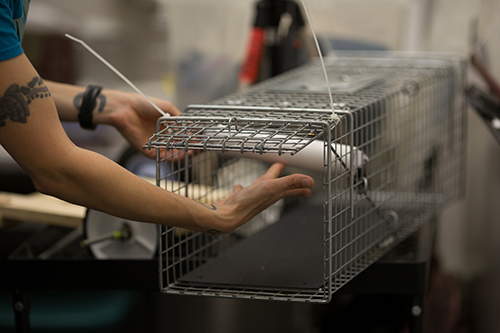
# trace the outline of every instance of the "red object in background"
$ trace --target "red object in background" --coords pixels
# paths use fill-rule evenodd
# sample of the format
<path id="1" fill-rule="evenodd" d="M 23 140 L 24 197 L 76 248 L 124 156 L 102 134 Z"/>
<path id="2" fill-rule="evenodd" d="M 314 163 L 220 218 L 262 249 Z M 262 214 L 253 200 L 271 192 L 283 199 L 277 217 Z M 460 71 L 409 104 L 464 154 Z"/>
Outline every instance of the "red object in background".
<path id="1" fill-rule="evenodd" d="M 259 73 L 263 55 L 264 47 L 264 29 L 260 27 L 254 27 L 251 32 L 246 58 L 242 66 L 240 71 L 239 78 L 240 83 L 245 84 L 253 84 L 257 82 L 259 78 Z"/>
<path id="2" fill-rule="evenodd" d="M 490 92 L 497 96 L 499 99 L 500 97 L 500 84 L 494 77 L 490 72 L 485 65 L 479 58 L 477 55 L 473 55 L 470 60 L 473 66 L 480 74 L 489 86 Z"/>

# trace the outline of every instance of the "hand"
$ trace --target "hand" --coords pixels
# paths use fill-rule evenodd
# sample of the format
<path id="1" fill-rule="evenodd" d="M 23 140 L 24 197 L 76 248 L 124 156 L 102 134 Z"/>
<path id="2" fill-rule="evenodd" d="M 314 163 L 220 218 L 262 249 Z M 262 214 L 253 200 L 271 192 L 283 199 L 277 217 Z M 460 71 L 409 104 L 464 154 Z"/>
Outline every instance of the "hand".
<path id="1" fill-rule="evenodd" d="M 112 115 L 112 123 L 130 143 L 130 145 L 148 157 L 152 158 L 156 158 L 156 151 L 142 148 L 156 131 L 156 121 L 162 115 L 141 96 L 137 94 L 119 92 L 115 91 L 106 92 L 107 96 L 113 94 L 121 101 L 114 109 Z M 170 102 L 156 98 L 149 97 L 157 106 L 165 112 L 173 116 L 180 115 L 180 111 Z"/>
<path id="2" fill-rule="evenodd" d="M 279 178 L 278 177 L 285 167 L 282 163 L 274 163 L 267 172 L 249 186 L 245 188 L 239 185 L 234 188 L 232 194 L 226 198 L 215 203 L 213 207 L 216 216 L 211 227 L 205 229 L 207 234 L 216 235 L 222 233 L 229 233 L 248 221 L 253 217 L 282 198 L 297 196 L 309 196 L 311 193 L 310 188 L 314 186 L 314 181 L 311 177 L 300 174 L 295 174 Z"/>
<path id="3" fill-rule="evenodd" d="M 145 150 L 142 148 L 156 131 L 156 121 L 161 115 L 144 97 L 136 93 L 131 93 L 110 89 L 103 89 L 101 92 L 103 99 L 99 99 L 98 111 L 94 111 L 93 116 L 93 122 L 96 124 L 111 125 L 118 129 L 125 138 L 129 141 L 130 145 L 147 156 L 153 158 L 156 156 L 155 150 Z M 59 117 L 63 121 L 78 121 L 78 113 L 84 89 L 85 88 L 46 80 L 45 83 L 51 92 L 52 98 L 56 105 Z M 177 116 L 181 113 L 171 102 L 156 98 L 149 97 L 157 106 L 165 112 L 173 116 Z"/>

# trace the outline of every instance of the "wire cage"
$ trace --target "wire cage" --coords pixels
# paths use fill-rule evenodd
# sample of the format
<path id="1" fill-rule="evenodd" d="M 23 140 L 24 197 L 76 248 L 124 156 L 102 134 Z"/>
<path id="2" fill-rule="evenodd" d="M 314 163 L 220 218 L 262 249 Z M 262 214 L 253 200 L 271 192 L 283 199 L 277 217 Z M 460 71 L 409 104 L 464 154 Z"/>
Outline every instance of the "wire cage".
<path id="1" fill-rule="evenodd" d="M 207 204 L 214 203 L 230 194 L 235 184 L 249 185 L 262 174 L 272 161 L 282 161 L 296 170 L 319 177 L 319 200 L 310 199 L 293 204 L 283 200 L 270 207 L 231 234 L 214 236 L 172 227 L 162 227 L 160 234 L 160 289 L 166 293 L 322 303 L 330 301 L 333 293 L 428 221 L 445 203 L 459 198 L 464 192 L 465 117 L 464 88 L 465 63 L 458 56 L 438 54 L 409 55 L 396 53 L 347 53 L 325 58 L 334 104 L 332 109 L 320 62 L 313 62 L 208 104 L 189 106 L 181 116 L 160 118 L 156 134 L 148 141 L 147 148 L 157 150 L 157 186 Z"/>

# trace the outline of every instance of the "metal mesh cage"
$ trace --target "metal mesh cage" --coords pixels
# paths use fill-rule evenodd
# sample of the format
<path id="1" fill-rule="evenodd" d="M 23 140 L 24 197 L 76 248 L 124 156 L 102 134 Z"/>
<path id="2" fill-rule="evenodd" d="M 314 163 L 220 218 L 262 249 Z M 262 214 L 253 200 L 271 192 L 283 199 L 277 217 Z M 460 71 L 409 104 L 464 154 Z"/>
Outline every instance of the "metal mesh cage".
<path id="1" fill-rule="evenodd" d="M 208 104 L 191 106 L 180 116 L 159 119 L 157 132 L 148 143 L 148 147 L 157 149 L 157 185 L 170 191 L 206 203 L 213 203 L 228 195 L 235 184 L 249 185 L 267 169 L 269 162 L 280 161 L 318 177 L 321 189 L 320 200 L 292 205 L 288 202 L 280 201 L 231 234 L 214 237 L 173 227 L 162 227 L 160 235 L 160 289 L 167 293 L 310 302 L 328 302 L 334 292 L 429 220 L 443 204 L 460 196 L 463 192 L 465 137 L 464 62 L 455 56 L 430 54 L 411 56 L 394 53 L 354 54 L 325 59 L 336 111 L 333 113 L 320 65 L 314 62 Z"/>

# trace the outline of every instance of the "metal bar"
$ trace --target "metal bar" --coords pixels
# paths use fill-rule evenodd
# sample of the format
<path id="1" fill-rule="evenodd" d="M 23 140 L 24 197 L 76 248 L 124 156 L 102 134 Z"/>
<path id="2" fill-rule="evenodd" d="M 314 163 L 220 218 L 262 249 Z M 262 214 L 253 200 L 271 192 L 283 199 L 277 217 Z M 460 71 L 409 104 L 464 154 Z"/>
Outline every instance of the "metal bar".
<path id="1" fill-rule="evenodd" d="M 332 111 L 331 108 L 327 110 L 326 109 L 304 108 L 288 108 L 268 107 L 256 106 L 234 105 L 228 105 L 208 104 L 206 105 L 200 104 L 187 105 L 186 110 L 195 109 L 209 109 L 232 110 L 265 111 L 288 112 L 299 112 L 303 113 L 305 112 L 320 113 L 324 113 L 331 114 Z M 336 110 L 335 108 L 335 112 L 346 112 L 343 110 L 347 105 L 343 103 L 334 103 L 334 107 L 335 106 L 343 109 Z"/>

